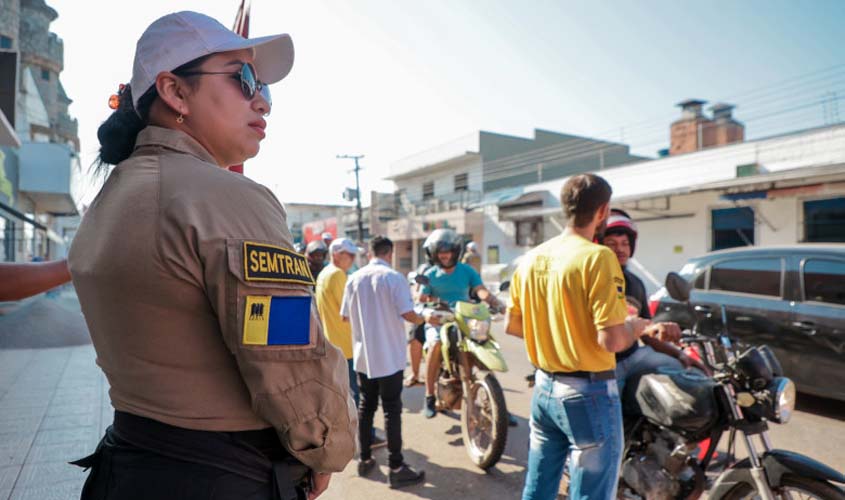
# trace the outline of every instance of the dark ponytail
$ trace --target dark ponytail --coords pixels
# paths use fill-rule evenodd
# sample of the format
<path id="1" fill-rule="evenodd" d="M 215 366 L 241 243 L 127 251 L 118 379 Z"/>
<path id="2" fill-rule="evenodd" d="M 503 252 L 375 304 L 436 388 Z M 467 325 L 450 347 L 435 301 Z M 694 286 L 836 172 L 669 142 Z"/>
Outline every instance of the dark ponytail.
<path id="1" fill-rule="evenodd" d="M 95 164 L 98 171 L 104 169 L 108 165 L 116 165 L 129 157 L 134 149 L 138 133 L 147 126 L 150 108 L 158 93 L 153 85 L 139 100 L 137 113 L 132 102 L 132 90 L 128 84 L 120 94 L 118 107 L 98 129 L 97 134 L 100 144 L 100 152 Z"/>
<path id="2" fill-rule="evenodd" d="M 154 84 L 139 98 L 137 111 L 133 105 L 131 86 L 126 85 L 120 94 L 118 108 L 112 114 L 98 129 L 97 134 L 100 144 L 100 151 L 94 166 L 98 174 L 108 174 L 108 165 L 116 165 L 129 157 L 133 152 L 137 136 L 148 124 L 150 108 L 158 94 Z M 196 69 L 214 54 L 209 54 L 193 60 L 171 71 L 178 76 Z M 194 76 L 183 76 L 193 88 L 197 82 Z"/>

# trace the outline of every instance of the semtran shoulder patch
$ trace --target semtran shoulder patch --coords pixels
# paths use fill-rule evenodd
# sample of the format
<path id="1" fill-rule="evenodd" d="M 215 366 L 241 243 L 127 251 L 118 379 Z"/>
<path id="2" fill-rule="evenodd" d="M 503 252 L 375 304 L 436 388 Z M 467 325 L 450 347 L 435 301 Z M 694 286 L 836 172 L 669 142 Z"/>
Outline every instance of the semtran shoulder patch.
<path id="1" fill-rule="evenodd" d="M 306 259 L 303 255 L 288 249 L 272 245 L 245 241 L 243 250 L 244 268 L 244 280 L 249 281 L 280 282 L 297 283 L 309 285 L 315 284 Z"/>

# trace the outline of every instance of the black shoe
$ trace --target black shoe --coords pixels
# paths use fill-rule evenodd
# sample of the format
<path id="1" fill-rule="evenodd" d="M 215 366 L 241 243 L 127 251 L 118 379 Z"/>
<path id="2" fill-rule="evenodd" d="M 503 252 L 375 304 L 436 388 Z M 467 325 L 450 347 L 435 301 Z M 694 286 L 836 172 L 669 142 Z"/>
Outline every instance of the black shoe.
<path id="1" fill-rule="evenodd" d="M 374 459 L 371 458 L 366 460 L 359 460 L 358 465 L 358 475 L 361 477 L 365 477 L 375 468 L 376 464 Z"/>
<path id="2" fill-rule="evenodd" d="M 518 426 L 518 422 L 517 420 L 512 414 L 508 413 L 508 426 L 511 427 L 516 427 Z"/>
<path id="3" fill-rule="evenodd" d="M 425 477 L 425 472 L 423 471 L 416 472 L 406 464 L 403 464 L 399 469 L 395 471 L 391 468 L 389 475 L 389 484 L 391 489 L 395 489 L 420 483 L 424 481 Z"/>
<path id="4" fill-rule="evenodd" d="M 423 412 L 425 417 L 429 419 L 435 417 L 437 413 L 436 410 L 436 398 L 433 396 L 426 396 L 424 411 Z"/>
<path id="5" fill-rule="evenodd" d="M 374 434 L 372 438 L 371 439 L 371 449 L 375 449 L 384 447 L 388 446 L 386 440 Z"/>

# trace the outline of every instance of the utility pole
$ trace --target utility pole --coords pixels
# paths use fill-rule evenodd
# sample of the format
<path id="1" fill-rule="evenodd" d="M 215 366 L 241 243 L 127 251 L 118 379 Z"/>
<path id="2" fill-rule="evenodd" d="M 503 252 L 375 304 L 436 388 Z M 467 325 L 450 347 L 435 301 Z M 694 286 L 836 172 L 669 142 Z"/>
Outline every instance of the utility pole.
<path id="1" fill-rule="evenodd" d="M 355 163 L 354 174 L 355 172 L 356 190 L 356 196 L 357 204 L 356 208 L 357 212 L 357 225 L 358 243 L 363 245 L 364 239 L 362 214 L 361 195 L 359 177 L 360 166 L 359 165 L 359 160 L 365 156 L 363 155 L 336 155 L 336 159 L 353 159 Z"/>

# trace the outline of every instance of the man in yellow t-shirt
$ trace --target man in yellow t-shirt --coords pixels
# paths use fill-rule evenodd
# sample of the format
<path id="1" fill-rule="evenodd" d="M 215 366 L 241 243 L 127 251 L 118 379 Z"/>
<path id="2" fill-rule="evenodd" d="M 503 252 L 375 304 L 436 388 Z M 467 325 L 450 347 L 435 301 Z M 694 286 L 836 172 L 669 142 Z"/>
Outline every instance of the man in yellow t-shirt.
<path id="1" fill-rule="evenodd" d="M 563 233 L 530 251 L 521 262 L 512 279 L 506 332 L 524 338 L 529 358 L 538 369 L 531 408 L 529 458 L 523 500 L 556 499 L 565 460 L 571 456 L 569 498 L 615 499 L 617 480 L 623 447 L 623 434 L 621 408 L 615 377 L 615 353 L 627 349 L 636 341 L 649 321 L 628 316 L 622 270 L 612 250 L 593 243 L 594 234 L 607 220 L 612 189 L 603 178 L 589 173 L 571 177 L 561 190 L 561 204 L 569 223 Z"/>
<path id="2" fill-rule="evenodd" d="M 322 270 L 317 278 L 315 295 L 324 333 L 329 342 L 341 350 L 348 362 L 350 383 L 350 389 L 357 406 L 359 398 L 359 389 L 356 376 L 352 367 L 352 361 L 353 355 L 351 325 L 344 321 L 340 313 L 343 295 L 347 280 L 347 273 L 353 264 L 359 248 L 351 240 L 344 238 L 339 238 L 332 241 L 329 248 L 330 264 Z"/>

